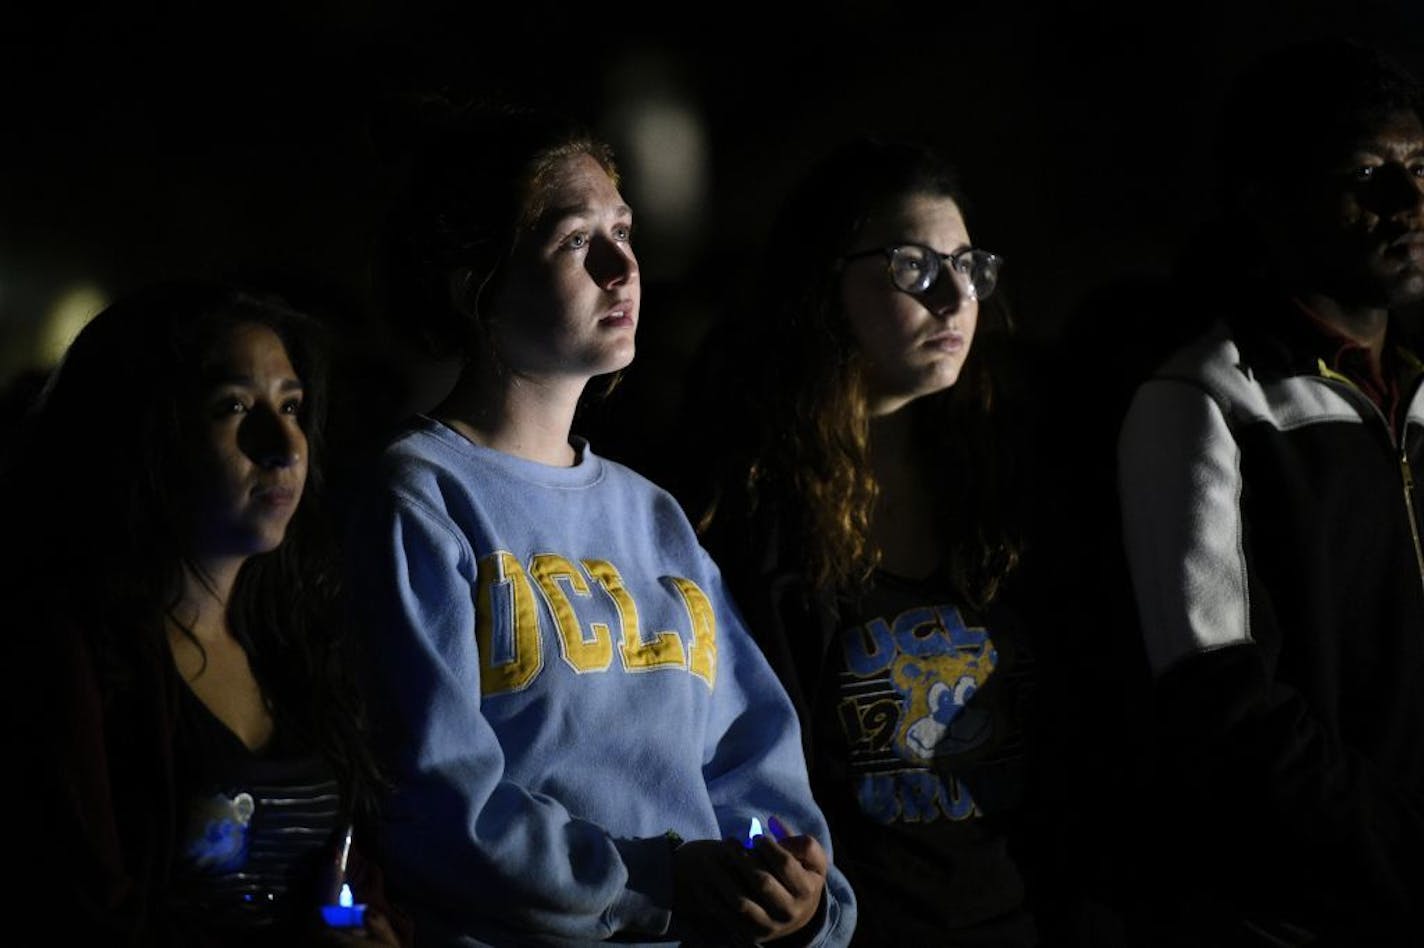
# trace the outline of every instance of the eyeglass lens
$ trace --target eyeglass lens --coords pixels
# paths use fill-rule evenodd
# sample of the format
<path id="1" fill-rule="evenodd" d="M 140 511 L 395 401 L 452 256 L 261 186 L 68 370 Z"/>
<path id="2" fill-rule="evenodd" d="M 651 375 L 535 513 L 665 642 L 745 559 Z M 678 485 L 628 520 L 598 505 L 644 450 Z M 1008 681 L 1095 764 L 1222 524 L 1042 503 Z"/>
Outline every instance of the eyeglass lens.
<path id="1" fill-rule="evenodd" d="M 890 263 L 891 280 L 898 289 L 911 293 L 925 293 L 934 285 L 939 276 L 943 264 L 941 256 L 929 248 L 913 245 L 903 245 L 892 249 Z M 968 249 L 949 257 L 950 265 L 964 278 L 970 295 L 977 300 L 982 300 L 992 293 L 997 281 L 998 261 L 991 253 L 975 249 Z"/>

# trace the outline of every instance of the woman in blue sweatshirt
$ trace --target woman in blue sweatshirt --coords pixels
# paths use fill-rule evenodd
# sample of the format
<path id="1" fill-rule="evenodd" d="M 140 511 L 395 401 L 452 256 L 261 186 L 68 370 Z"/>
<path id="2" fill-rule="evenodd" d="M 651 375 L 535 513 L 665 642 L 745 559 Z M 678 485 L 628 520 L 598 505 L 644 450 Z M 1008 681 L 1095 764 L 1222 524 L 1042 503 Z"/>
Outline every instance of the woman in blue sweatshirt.
<path id="1" fill-rule="evenodd" d="M 393 285 L 410 289 L 400 312 L 464 354 L 464 368 L 445 401 L 411 421 L 382 451 L 373 484 L 358 497 L 351 539 L 354 586 L 372 637 L 372 698 L 380 748 L 396 779 L 384 822 L 390 873 L 422 936 L 438 944 L 660 942 L 845 944 L 854 925 L 854 897 L 831 863 L 826 824 L 810 793 L 795 712 L 725 592 L 719 573 L 672 497 L 571 434 L 575 411 L 591 380 L 618 372 L 632 360 L 641 297 L 631 220 L 608 148 L 573 127 L 544 117 L 510 111 L 454 114 L 418 148 L 395 234 Z M 769 833 L 744 846 L 753 819 Z"/>

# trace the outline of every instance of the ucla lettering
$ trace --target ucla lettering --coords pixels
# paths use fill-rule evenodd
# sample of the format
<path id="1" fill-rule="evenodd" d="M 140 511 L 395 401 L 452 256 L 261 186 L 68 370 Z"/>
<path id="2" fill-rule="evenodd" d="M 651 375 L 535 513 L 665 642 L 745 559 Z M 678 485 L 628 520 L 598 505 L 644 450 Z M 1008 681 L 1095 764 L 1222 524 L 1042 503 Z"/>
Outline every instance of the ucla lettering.
<path id="1" fill-rule="evenodd" d="M 704 680 L 710 687 L 715 685 L 717 658 L 716 625 L 715 614 L 705 594 L 695 583 L 680 577 L 664 577 L 665 581 L 672 585 L 680 595 L 688 616 L 692 631 L 693 643 L 689 660 L 689 671 Z"/>
<path id="2" fill-rule="evenodd" d="M 903 771 L 895 773 L 862 774 L 857 787 L 857 796 L 861 810 L 870 818 L 882 824 L 897 822 L 932 822 L 943 819 L 959 821 L 979 814 L 979 810 L 967 790 L 957 778 L 951 777 L 947 782 L 932 771 Z"/>
<path id="3" fill-rule="evenodd" d="M 581 572 L 565 558 L 554 554 L 538 554 L 532 558 L 529 571 L 538 585 L 553 618 L 565 662 L 578 673 L 608 670 L 612 660 L 612 641 L 609 628 L 605 623 L 591 622 L 586 635 L 572 603 L 564 591 L 565 584 L 577 596 L 587 600 L 592 594 Z"/>
<path id="4" fill-rule="evenodd" d="M 497 551 L 479 559 L 476 595 L 476 639 L 481 665 L 481 695 L 520 690 L 528 686 L 539 672 L 543 664 L 536 607 L 533 592 L 526 574 L 517 559 L 505 551 Z"/>
<path id="5" fill-rule="evenodd" d="M 480 656 L 482 697 L 525 689 L 544 669 L 544 638 L 538 600 L 544 602 L 563 661 L 578 674 L 607 672 L 612 666 L 615 640 L 621 669 L 631 674 L 666 669 L 681 669 L 714 686 L 717 667 L 716 615 L 707 596 L 692 580 L 673 576 L 661 577 L 659 587 L 678 601 L 684 625 L 644 635 L 637 602 L 614 563 L 589 558 L 576 562 L 557 554 L 542 553 L 532 556 L 527 569 L 508 551 L 496 551 L 479 559 L 476 594 L 476 642 Z M 619 628 L 592 616 L 608 617 L 610 604 Z"/>
<path id="6" fill-rule="evenodd" d="M 966 627 L 956 608 L 949 606 L 915 608 L 899 614 L 890 623 L 882 618 L 874 618 L 844 638 L 847 669 L 858 677 L 867 677 L 889 669 L 899 655 L 923 656 L 939 654 L 947 650 L 972 650 L 984 647 L 987 635 L 984 629 Z"/>

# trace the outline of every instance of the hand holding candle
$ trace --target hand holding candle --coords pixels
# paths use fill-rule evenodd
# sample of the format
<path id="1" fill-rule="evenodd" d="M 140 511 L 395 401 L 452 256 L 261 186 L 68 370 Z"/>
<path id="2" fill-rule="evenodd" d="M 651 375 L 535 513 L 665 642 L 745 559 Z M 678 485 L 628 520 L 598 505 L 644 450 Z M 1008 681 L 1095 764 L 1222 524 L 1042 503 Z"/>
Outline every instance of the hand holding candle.
<path id="1" fill-rule="evenodd" d="M 792 835 L 776 816 L 769 816 L 766 825 L 766 832 L 759 832 L 759 820 L 753 819 L 745 845 L 759 867 L 758 876 L 748 891 L 751 900 L 744 908 L 745 917 L 753 923 L 759 940 L 779 938 L 799 930 L 814 918 L 823 898 L 829 861 L 824 850 L 814 836 Z"/>
<path id="2" fill-rule="evenodd" d="M 828 861 L 819 843 L 811 836 L 794 836 L 776 816 L 768 816 L 764 822 L 760 817 L 749 818 L 743 830 L 734 830 L 721 840 L 691 840 L 674 849 L 675 896 L 673 913 L 694 925 L 721 934 L 732 934 L 737 942 L 759 942 L 783 937 L 804 927 L 814 917 L 823 897 Z"/>
<path id="3" fill-rule="evenodd" d="M 331 928 L 352 928 L 365 926 L 366 905 L 354 903 L 352 892 L 346 877 L 353 832 L 353 828 L 348 826 L 337 852 L 327 904 L 320 906 L 324 921 Z"/>
<path id="4" fill-rule="evenodd" d="M 764 830 L 762 822 L 758 817 L 752 817 L 742 844 L 746 849 L 752 849 L 755 845 L 755 841 L 759 836 L 768 835 L 778 842 L 786 838 L 788 834 L 783 824 L 774 816 L 769 816 Z"/>

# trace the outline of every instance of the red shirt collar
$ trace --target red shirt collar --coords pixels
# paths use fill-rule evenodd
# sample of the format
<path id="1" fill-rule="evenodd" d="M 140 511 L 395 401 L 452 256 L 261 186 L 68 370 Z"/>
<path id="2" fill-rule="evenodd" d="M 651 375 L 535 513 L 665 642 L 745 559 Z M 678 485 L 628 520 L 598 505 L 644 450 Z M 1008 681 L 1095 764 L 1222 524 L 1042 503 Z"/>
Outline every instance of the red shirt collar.
<path id="1" fill-rule="evenodd" d="M 1368 347 L 1346 336 L 1298 298 L 1292 297 L 1291 301 L 1305 318 L 1305 324 L 1318 341 L 1321 360 L 1330 370 L 1346 377 L 1365 393 L 1384 413 L 1393 425 L 1399 403 L 1399 388 L 1395 373 L 1385 371 L 1384 361 L 1390 358 L 1388 346 L 1377 359 Z"/>

